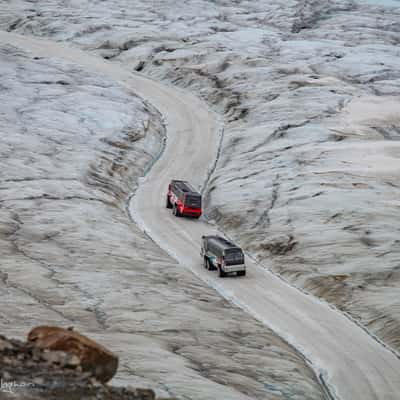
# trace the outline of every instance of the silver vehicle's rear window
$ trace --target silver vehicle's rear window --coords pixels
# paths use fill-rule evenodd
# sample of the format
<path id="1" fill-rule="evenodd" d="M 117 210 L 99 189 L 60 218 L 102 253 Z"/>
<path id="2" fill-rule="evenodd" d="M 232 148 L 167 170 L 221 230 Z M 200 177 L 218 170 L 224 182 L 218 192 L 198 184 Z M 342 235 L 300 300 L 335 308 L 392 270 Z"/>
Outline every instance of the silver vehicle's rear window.
<path id="1" fill-rule="evenodd" d="M 240 264 L 244 263 L 244 257 L 243 252 L 239 249 L 226 249 L 224 252 L 224 256 L 226 264 L 229 265 Z"/>

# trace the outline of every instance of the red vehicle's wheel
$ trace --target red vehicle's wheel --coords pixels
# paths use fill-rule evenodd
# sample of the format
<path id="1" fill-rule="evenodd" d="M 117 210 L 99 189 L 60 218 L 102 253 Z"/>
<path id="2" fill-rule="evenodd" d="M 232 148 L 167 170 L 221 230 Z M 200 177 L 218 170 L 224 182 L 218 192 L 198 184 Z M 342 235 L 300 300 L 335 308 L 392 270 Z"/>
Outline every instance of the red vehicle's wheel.
<path id="1" fill-rule="evenodd" d="M 173 207 L 173 215 L 177 217 L 180 217 L 181 215 L 176 204 L 174 204 Z"/>

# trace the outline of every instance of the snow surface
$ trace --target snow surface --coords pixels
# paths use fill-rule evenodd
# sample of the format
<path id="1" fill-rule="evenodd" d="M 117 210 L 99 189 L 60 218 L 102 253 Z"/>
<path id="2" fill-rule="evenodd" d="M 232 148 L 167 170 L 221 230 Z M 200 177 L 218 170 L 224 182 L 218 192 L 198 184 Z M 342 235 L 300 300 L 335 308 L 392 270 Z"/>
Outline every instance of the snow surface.
<path id="1" fill-rule="evenodd" d="M 1 101 L 3 105 L 0 120 L 1 155 L 0 204 L 0 246 L 2 259 L 0 271 L 1 332 L 10 336 L 22 337 L 36 324 L 71 326 L 96 339 L 120 355 L 121 364 L 113 383 L 154 388 L 158 394 L 195 399 L 225 398 L 231 400 L 262 399 L 321 399 L 323 395 L 315 375 L 299 354 L 269 330 L 242 311 L 230 304 L 164 253 L 129 220 L 125 206 L 139 179 L 160 151 L 164 134 L 163 122 L 160 113 L 127 90 L 139 85 L 115 82 L 111 77 L 124 75 L 116 66 L 106 75 L 98 74 L 99 64 L 95 58 L 87 60 L 92 70 L 62 60 L 63 52 L 56 58 L 43 57 L 34 46 L 28 55 L 13 45 L 0 45 Z M 79 53 L 75 60 L 84 61 Z"/>
<path id="2" fill-rule="evenodd" d="M 394 348 L 400 349 L 399 264 L 398 218 L 399 212 L 398 149 L 399 123 L 395 110 L 400 95 L 399 8 L 385 8 L 382 1 L 367 5 L 350 1 L 228 1 L 147 2 L 118 0 L 103 2 L 63 2 L 54 0 L 37 3 L 15 1 L 3 4 L 0 14 L 0 24 L 7 29 L 71 42 L 106 58 L 112 59 L 157 78 L 185 87 L 202 96 L 224 116 L 227 122 L 220 158 L 208 191 L 208 215 L 264 264 L 299 286 L 347 311 Z M 249 43 L 249 33 L 255 38 Z"/>

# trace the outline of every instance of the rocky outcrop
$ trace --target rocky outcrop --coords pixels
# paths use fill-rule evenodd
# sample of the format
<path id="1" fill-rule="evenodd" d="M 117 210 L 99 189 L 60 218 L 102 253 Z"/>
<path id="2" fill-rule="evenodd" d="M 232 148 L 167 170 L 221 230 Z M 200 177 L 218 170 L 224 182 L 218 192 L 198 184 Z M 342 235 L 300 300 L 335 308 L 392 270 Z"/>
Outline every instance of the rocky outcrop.
<path id="1" fill-rule="evenodd" d="M 41 326 L 31 330 L 28 335 L 28 341 L 37 347 L 45 350 L 65 352 L 73 356 L 69 362 L 75 363 L 81 366 L 82 371 L 88 372 L 98 380 L 104 383 L 109 381 L 115 374 L 118 368 L 118 357 L 104 347 L 92 340 L 70 329 L 66 329 L 57 327 Z"/>
<path id="2" fill-rule="evenodd" d="M 9 339 L 4 336 L 0 335 L 0 398 L 5 400 L 9 399 L 18 400 L 90 400 L 94 398 L 98 400 L 156 400 L 155 392 L 150 389 L 116 388 L 99 382 L 91 371 L 82 371 L 80 359 L 74 354 L 63 351 L 43 349 L 29 341 L 25 342 Z M 90 344 L 92 348 L 95 343 L 89 339 L 75 333 L 74 340 L 78 340 L 86 345 Z M 52 336 L 56 335 L 61 336 L 63 329 L 53 330 Z M 30 333 L 41 333 L 45 341 L 44 330 L 41 328 Z M 98 345 L 97 346 L 102 352 L 107 350 Z M 65 332 L 64 337 L 69 336 Z"/>

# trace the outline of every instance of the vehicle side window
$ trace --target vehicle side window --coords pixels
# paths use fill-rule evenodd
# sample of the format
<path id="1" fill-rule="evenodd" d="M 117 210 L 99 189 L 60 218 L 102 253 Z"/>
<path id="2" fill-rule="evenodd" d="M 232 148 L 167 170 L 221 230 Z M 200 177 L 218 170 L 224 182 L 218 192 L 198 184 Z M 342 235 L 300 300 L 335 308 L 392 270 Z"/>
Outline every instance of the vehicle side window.
<path id="1" fill-rule="evenodd" d="M 209 251 L 211 251 L 214 255 L 219 256 L 221 252 L 218 246 L 214 242 L 210 242 L 209 245 Z"/>

